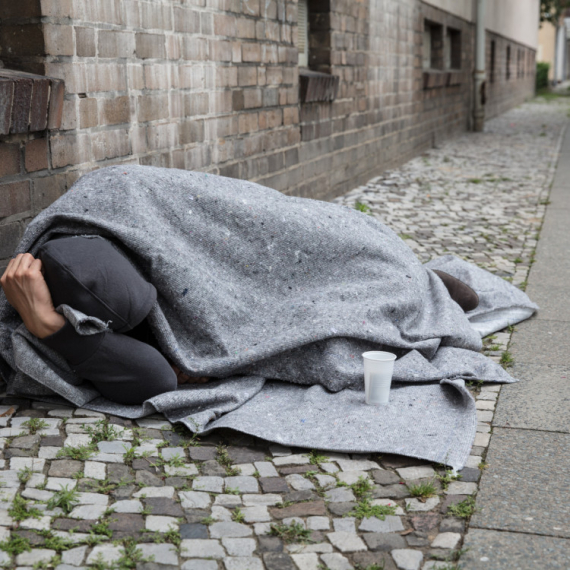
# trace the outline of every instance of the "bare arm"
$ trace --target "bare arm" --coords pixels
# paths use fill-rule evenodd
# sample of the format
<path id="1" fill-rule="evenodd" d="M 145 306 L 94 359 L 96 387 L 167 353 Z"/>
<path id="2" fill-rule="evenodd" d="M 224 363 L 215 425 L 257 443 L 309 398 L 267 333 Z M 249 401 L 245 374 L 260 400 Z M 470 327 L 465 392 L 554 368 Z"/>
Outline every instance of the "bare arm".
<path id="1" fill-rule="evenodd" d="M 19 314 L 29 332 L 39 338 L 43 338 L 57 332 L 65 323 L 65 318 L 55 311 L 49 289 L 42 273 L 42 261 L 34 258 L 30 253 L 18 255 L 10 261 L 3 275 L 0 279 L 0 283 L 8 301 Z"/>

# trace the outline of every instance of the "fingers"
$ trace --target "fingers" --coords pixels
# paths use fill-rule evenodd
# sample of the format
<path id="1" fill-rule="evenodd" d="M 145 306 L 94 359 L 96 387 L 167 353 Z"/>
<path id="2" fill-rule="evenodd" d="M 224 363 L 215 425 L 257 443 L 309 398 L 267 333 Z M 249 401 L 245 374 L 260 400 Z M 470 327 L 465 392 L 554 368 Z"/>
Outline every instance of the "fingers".
<path id="1" fill-rule="evenodd" d="M 35 259 L 30 253 L 26 253 L 24 254 L 19 254 L 9 262 L 8 266 L 2 278 L 12 278 L 23 275 L 30 266 Z"/>

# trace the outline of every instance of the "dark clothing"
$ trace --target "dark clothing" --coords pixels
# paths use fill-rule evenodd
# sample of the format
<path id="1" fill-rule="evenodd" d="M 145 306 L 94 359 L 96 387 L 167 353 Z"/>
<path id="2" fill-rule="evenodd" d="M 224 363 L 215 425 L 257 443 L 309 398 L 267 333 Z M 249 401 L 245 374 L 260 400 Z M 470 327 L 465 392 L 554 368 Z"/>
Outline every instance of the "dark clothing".
<path id="1" fill-rule="evenodd" d="M 141 276 L 127 258 L 110 243 L 102 238 L 65 237 L 51 240 L 40 248 L 38 255 L 44 269 L 44 275 L 55 306 L 66 304 L 77 310 L 106 322 L 111 330 L 91 335 L 79 335 L 67 320 L 61 330 L 41 340 L 49 347 L 61 354 L 79 377 L 89 380 L 105 398 L 123 404 L 139 404 L 156 395 L 177 389 L 176 375 L 166 359 L 157 349 L 157 343 L 145 319 L 156 300 L 156 289 Z"/>

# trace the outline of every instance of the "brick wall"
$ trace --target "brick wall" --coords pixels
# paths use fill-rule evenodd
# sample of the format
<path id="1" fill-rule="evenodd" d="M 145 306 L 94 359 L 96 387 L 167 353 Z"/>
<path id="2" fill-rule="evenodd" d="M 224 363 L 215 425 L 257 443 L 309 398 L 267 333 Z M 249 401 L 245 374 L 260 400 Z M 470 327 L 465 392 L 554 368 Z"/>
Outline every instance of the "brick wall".
<path id="1" fill-rule="evenodd" d="M 487 95 L 486 118 L 492 118 L 516 106 L 534 94 L 535 84 L 536 63 L 534 50 L 491 32 L 487 32 L 486 37 Z M 509 73 L 507 77 L 507 48 L 510 48 Z M 494 51 L 494 70 L 491 74 L 492 62 L 492 51 Z M 494 48 L 490 47 L 493 41 Z"/>
<path id="2" fill-rule="evenodd" d="M 327 200 L 402 162 L 469 126 L 472 91 L 473 25 L 417 0 L 312 0 L 314 22 L 325 45 L 314 65 L 341 78 L 336 100 L 324 103 L 300 104 L 296 43 L 297 0 L 66 0 L 21 0 L 22 11 L 0 12 L 0 38 L 6 25 L 40 26 L 41 32 L 31 54 L 8 58 L 13 68 L 38 70 L 66 81 L 61 128 L 25 135 L 0 137 L 0 156 L 9 156 L 2 177 L 1 199 L 0 222 L 0 267 L 32 216 L 67 189 L 82 173 L 114 163 L 135 163 L 198 170 L 255 181 L 291 194 Z M 461 31 L 461 70 L 450 79 L 424 73 L 422 66 L 422 39 L 425 18 Z M 512 83 L 504 92 L 489 91 L 489 107 L 498 113 L 532 92 L 529 78 Z M 47 149 L 47 160 L 39 170 L 26 171 L 27 144 Z M 0 58 L 8 62 L 2 47 Z"/>

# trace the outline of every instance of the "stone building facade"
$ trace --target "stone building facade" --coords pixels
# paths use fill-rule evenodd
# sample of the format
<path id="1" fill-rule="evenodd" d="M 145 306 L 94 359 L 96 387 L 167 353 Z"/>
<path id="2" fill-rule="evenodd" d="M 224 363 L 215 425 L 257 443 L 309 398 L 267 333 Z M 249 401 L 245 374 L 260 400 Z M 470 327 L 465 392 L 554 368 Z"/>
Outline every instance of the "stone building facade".
<path id="1" fill-rule="evenodd" d="M 475 27 L 472 19 L 420 0 L 21 0 L 0 3 L 0 134 L 0 266 L 5 265 L 30 219 L 66 191 L 81 174 L 111 164 L 130 163 L 197 170 L 255 181 L 289 194 L 329 200 L 392 166 L 398 165 L 451 135 L 471 128 Z M 487 81 L 487 117 L 504 111 L 534 94 L 534 47 L 488 30 L 488 70 L 494 49 L 493 78 Z M 298 65 L 299 2 L 307 2 L 309 69 Z"/>

